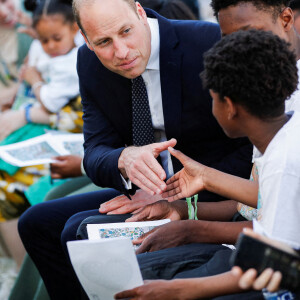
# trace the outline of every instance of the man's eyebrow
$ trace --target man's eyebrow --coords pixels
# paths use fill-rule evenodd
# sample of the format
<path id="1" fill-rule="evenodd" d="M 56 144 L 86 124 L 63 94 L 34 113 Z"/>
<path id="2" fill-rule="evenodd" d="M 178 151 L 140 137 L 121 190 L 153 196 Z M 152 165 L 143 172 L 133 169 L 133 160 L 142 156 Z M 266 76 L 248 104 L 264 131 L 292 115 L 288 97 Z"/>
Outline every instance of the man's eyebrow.
<path id="1" fill-rule="evenodd" d="M 103 41 L 107 39 L 108 39 L 110 38 L 105 36 L 103 37 L 98 38 L 94 41 L 93 42 L 94 45 L 100 44 Z M 123 25 L 119 28 L 118 33 L 120 33 L 124 31 L 124 29 L 132 25 L 129 24 L 125 24 Z"/>

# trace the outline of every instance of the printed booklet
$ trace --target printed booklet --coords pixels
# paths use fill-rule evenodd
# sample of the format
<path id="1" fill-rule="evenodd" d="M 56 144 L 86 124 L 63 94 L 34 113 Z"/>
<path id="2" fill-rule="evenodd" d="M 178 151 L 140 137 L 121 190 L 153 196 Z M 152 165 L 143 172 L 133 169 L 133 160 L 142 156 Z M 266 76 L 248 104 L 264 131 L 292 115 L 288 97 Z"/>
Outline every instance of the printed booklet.
<path id="1" fill-rule="evenodd" d="M 118 223 L 96 224 L 88 224 L 87 227 L 88 236 L 89 240 L 97 240 L 110 238 L 121 237 L 127 237 L 133 240 L 139 238 L 140 236 L 156 227 L 170 222 L 170 219 L 166 219 L 162 220 L 153 221 L 137 222 L 126 222 Z M 136 248 L 138 247 L 133 247 Z"/>
<path id="2" fill-rule="evenodd" d="M 53 157 L 58 156 L 71 154 L 76 155 L 83 156 L 83 134 L 69 134 L 71 133 L 61 134 L 49 132 L 40 136 L 21 142 L 3 146 L 0 146 L 0 158 L 9 163 L 16 166 L 20 167 L 43 164 L 54 162 Z"/>

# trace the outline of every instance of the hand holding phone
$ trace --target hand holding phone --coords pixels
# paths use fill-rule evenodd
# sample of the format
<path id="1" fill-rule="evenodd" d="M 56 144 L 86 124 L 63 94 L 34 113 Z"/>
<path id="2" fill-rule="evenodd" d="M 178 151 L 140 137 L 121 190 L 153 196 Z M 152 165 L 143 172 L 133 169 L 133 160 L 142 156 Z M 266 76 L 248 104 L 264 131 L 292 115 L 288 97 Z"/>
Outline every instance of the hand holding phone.
<path id="1" fill-rule="evenodd" d="M 241 234 L 236 245 L 236 249 L 232 254 L 230 262 L 232 266 L 239 266 L 244 271 L 245 271 L 253 267 L 257 272 L 259 276 L 265 269 L 270 268 L 276 271 L 280 271 L 282 274 L 281 287 L 286 289 L 295 291 L 300 289 L 300 257 L 294 252 L 290 250 L 278 248 L 278 246 L 271 245 L 267 239 L 263 237 L 263 240 L 257 238 L 249 235 Z"/>

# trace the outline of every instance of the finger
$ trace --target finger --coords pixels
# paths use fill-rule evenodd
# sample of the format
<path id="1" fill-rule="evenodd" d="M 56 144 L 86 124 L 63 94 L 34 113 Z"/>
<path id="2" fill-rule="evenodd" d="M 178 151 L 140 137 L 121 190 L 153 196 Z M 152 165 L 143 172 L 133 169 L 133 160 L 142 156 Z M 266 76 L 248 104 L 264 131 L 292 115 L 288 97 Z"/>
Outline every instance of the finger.
<path id="1" fill-rule="evenodd" d="M 163 192 L 154 185 L 151 185 L 153 189 L 150 188 L 140 180 L 136 178 L 135 178 L 131 180 L 133 181 L 132 182 L 147 193 L 152 196 L 153 196 L 157 193 L 160 194 Z M 143 181 L 147 181 L 148 180 L 144 178 Z"/>
<path id="2" fill-rule="evenodd" d="M 282 278 L 282 276 L 281 272 L 277 271 L 275 271 L 267 287 L 267 290 L 271 292 L 274 292 L 278 290 L 279 289 Z"/>
<path id="3" fill-rule="evenodd" d="M 122 299 L 130 297 L 133 297 L 137 295 L 136 290 L 137 289 L 133 289 L 129 290 L 126 290 L 118 293 L 114 295 L 114 298 L 117 299 Z"/>
<path id="4" fill-rule="evenodd" d="M 51 178 L 54 179 L 60 179 L 63 177 L 58 173 L 52 173 L 51 171 Z"/>
<path id="5" fill-rule="evenodd" d="M 231 270 L 232 274 L 237 277 L 241 277 L 243 273 L 242 269 L 240 267 L 236 266 L 234 266 Z"/>
<path id="6" fill-rule="evenodd" d="M 52 158 L 55 160 L 58 161 L 64 161 L 66 158 L 66 156 L 57 156 Z"/>
<path id="7" fill-rule="evenodd" d="M 142 244 L 146 238 L 148 238 L 150 234 L 152 234 L 155 228 L 153 229 L 152 230 L 147 232 L 143 234 L 138 238 L 133 241 L 135 244 Z"/>
<path id="8" fill-rule="evenodd" d="M 144 208 L 142 207 L 139 208 L 132 212 L 133 215 L 138 213 Z"/>
<path id="9" fill-rule="evenodd" d="M 167 198 L 167 200 L 171 202 L 172 201 L 178 200 L 179 199 L 184 198 L 183 194 L 180 188 L 181 187 L 177 187 L 177 188 L 172 189 L 174 190 L 170 190 L 168 191 L 163 193 L 162 196 L 163 198 Z"/>
<path id="10" fill-rule="evenodd" d="M 179 171 L 166 181 L 166 184 L 169 185 L 178 181 L 180 177 L 180 171 Z"/>
<path id="11" fill-rule="evenodd" d="M 147 218 L 149 214 L 148 210 L 145 207 L 144 209 L 139 212 L 140 213 L 135 214 L 131 217 L 126 220 L 126 222 L 134 222 L 147 220 Z"/>
<path id="12" fill-rule="evenodd" d="M 171 154 L 172 155 L 176 158 L 177 158 L 184 166 L 186 162 L 190 160 L 190 158 L 184 154 L 182 152 L 171 147 L 169 147 L 168 150 Z"/>
<path id="13" fill-rule="evenodd" d="M 124 205 L 130 201 L 132 201 L 126 197 L 127 196 L 121 195 L 100 205 L 100 207 L 99 211 L 102 213 L 107 213 L 116 209 L 117 209 L 123 205 Z"/>
<path id="14" fill-rule="evenodd" d="M 253 285 L 253 288 L 257 290 L 260 290 L 267 286 L 270 281 L 272 276 L 274 272 L 272 269 L 268 268 L 269 269 L 265 269 L 262 273 L 255 281 Z"/>
<path id="15" fill-rule="evenodd" d="M 239 284 L 240 288 L 244 289 L 248 289 L 253 286 L 252 285 L 254 282 L 257 275 L 257 271 L 254 269 L 248 269 L 241 278 L 239 282 Z"/>
<path id="16" fill-rule="evenodd" d="M 164 142 L 156 143 L 155 143 L 151 145 L 155 156 L 157 157 L 161 152 L 166 150 L 170 147 L 174 147 L 177 143 L 176 139 L 172 138 L 173 139 Z"/>
<path id="17" fill-rule="evenodd" d="M 137 255 L 143 253 L 147 252 L 149 251 L 151 247 L 151 243 L 147 240 L 149 239 L 145 239 L 144 241 L 139 247 L 136 251 L 136 253 Z"/>
<path id="18" fill-rule="evenodd" d="M 166 174 L 163 168 L 162 167 L 154 157 L 148 153 L 148 154 L 143 157 L 143 162 L 145 163 L 140 166 L 140 167 L 144 169 L 143 171 L 146 171 L 149 173 L 151 172 L 153 174 L 149 174 L 152 175 L 152 177 L 154 173 L 155 177 L 152 178 L 155 180 L 159 180 L 159 182 L 165 179 L 166 178 Z M 147 170 L 145 170 L 145 166 L 147 166 L 146 169 Z"/>
<path id="19" fill-rule="evenodd" d="M 108 215 L 117 214 L 125 214 L 130 213 L 140 207 L 140 203 L 134 202 L 130 202 L 124 205 L 117 209 L 111 211 L 107 213 Z"/>

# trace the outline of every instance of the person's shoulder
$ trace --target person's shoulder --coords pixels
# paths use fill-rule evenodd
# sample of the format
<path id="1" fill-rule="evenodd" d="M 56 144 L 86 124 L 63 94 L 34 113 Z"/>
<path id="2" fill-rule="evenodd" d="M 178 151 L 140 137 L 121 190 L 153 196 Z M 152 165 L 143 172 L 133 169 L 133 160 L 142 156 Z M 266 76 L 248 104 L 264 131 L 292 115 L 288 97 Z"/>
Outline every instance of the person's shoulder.
<path id="1" fill-rule="evenodd" d="M 92 68 L 92 70 L 98 70 L 104 69 L 104 68 L 97 57 L 94 52 L 89 49 L 86 44 L 85 44 L 80 47 L 79 47 L 78 51 L 77 60 L 77 64 L 78 70 L 82 71 L 87 70 L 85 71 L 90 72 Z"/>
<path id="2" fill-rule="evenodd" d="M 169 20 L 171 25 L 175 30 L 180 40 L 186 42 L 192 41 L 195 44 L 204 44 L 202 43 L 208 44 L 211 46 L 221 38 L 221 33 L 219 25 L 215 23 L 205 21 L 197 20 L 198 21 L 192 20 Z"/>

